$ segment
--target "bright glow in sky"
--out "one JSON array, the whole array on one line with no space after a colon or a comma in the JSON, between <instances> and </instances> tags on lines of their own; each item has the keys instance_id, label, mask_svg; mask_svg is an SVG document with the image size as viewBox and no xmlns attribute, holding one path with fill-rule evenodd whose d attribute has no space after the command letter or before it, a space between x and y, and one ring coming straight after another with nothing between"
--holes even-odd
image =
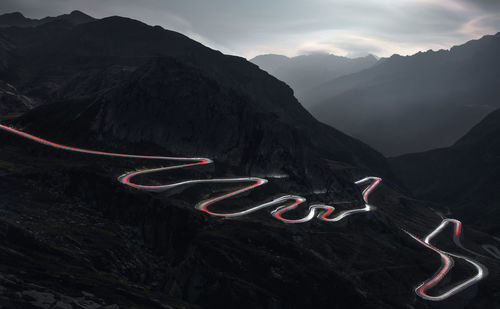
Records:
<instances>
[{"instance_id":1,"label":"bright glow in sky","mask_svg":"<svg viewBox=\"0 0 500 309\"><path fill-rule=\"evenodd\" d=\"M342 56L362 56L370 53L383 57L396 53L406 55L430 49L447 49L453 45L462 44L469 40L500 31L500 0L254 0L250 1L234 0L22 0L1 0L0 12L20 11L27 17L37 18L58 15L77 9L98 18L114 15L126 16L183 33L208 46L226 53L251 58L259 54L273 53L291 56L314 52L327 52Z\"/></svg>"}]
</instances>

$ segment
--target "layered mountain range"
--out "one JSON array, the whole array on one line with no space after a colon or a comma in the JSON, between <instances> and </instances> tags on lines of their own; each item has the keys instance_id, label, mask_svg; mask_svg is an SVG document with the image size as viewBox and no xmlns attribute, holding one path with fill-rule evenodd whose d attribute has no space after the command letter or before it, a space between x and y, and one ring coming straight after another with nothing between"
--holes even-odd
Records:
<instances>
[{"instance_id":1,"label":"layered mountain range","mask_svg":"<svg viewBox=\"0 0 500 309\"><path fill-rule=\"evenodd\" d=\"M447 50L421 52L414 55L405 57L397 55L379 61L375 66L363 71L335 79L323 85L318 86L302 96L302 100L312 114L325 123L329 124L365 142L386 155L395 155L427 150L451 145L475 125L486 115L499 107L500 62L497 56L500 51L500 34L484 37Z\"/></svg>"},{"instance_id":2,"label":"layered mountain range","mask_svg":"<svg viewBox=\"0 0 500 309\"><path fill-rule=\"evenodd\" d=\"M34 27L38 26L55 21L64 21L74 25L85 23L95 20L95 19L85 14L80 11L75 10L70 13L54 17L47 17L40 19L34 19L25 17L22 13L18 12L9 13L0 15L0 27Z\"/></svg>"},{"instance_id":3,"label":"layered mountain range","mask_svg":"<svg viewBox=\"0 0 500 309\"><path fill-rule=\"evenodd\" d=\"M377 59L373 55L352 59L325 53L312 53L314 54L303 55L289 58L285 56L272 54L256 56L249 61L256 64L262 69L274 76L290 85L294 91L295 96L308 108L308 100L303 100L303 96L313 89L330 81L338 77L358 72L371 67L377 63Z\"/></svg>"}]
</instances>

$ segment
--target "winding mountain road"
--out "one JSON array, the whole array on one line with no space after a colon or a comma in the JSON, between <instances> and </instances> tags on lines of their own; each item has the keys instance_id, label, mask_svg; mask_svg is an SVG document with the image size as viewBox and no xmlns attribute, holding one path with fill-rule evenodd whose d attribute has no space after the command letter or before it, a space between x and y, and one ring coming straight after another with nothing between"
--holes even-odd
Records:
<instances>
[{"instance_id":1,"label":"winding mountain road","mask_svg":"<svg viewBox=\"0 0 500 309\"><path fill-rule=\"evenodd\" d=\"M230 218L243 216L257 211L266 208L277 206L271 213L274 218L286 223L303 223L311 220L315 217L322 221L333 222L339 221L350 215L369 211L374 208L368 204L368 198L370 194L380 182L382 178L374 177L366 177L356 182L356 184L368 184L367 188L363 190L363 197L365 204L364 208L334 213L335 207L324 204L314 204L310 206L308 214L304 217L300 219L287 219L282 216L307 201L305 198L297 195L285 195L270 201L252 207L242 211L230 213L222 213L211 211L209 207L216 203L254 189L267 183L267 179L255 177L227 178L217 179L197 179L162 185L143 185L133 182L133 178L138 176L171 170L214 163L213 161L207 158L170 157L166 156L150 156L105 152L85 149L62 145L43 139L10 127L0 124L0 129L8 132L31 140L35 142L63 150L96 155L125 158L191 162L172 166L140 170L127 173L118 177L118 180L122 183L133 188L146 191L161 192L181 186L204 183L253 183L250 185L220 196L201 202L196 205L197 209L213 216Z\"/></svg>"},{"instance_id":2,"label":"winding mountain road","mask_svg":"<svg viewBox=\"0 0 500 309\"><path fill-rule=\"evenodd\" d=\"M460 255L447 252L437 248L431 244L432 239L437 235L442 232L445 227L450 224L455 225L453 237L455 244L464 250L477 256L481 256L481 255L464 247L461 242L460 238L462 234L462 225L460 221L453 219L444 219L439 226L435 229L422 240L410 233L406 231L411 237L426 247L434 251L440 255L442 262L442 266L437 275L420 284L415 290L417 295L427 300L436 301L442 301L460 292L483 279L487 274L487 269L479 263L467 257ZM432 296L427 293L427 291L435 286L444 279L444 278L454 265L453 257L465 260L476 269L476 275L449 289L436 296Z\"/></svg>"},{"instance_id":3,"label":"winding mountain road","mask_svg":"<svg viewBox=\"0 0 500 309\"><path fill-rule=\"evenodd\" d=\"M207 158L197 158L137 155L105 152L72 147L58 144L0 124L0 130L8 132L48 146L63 150L96 155L124 158L190 162L172 166L140 170L127 173L118 177L118 181L132 188L146 191L161 192L181 186L204 183L252 183L250 185L199 203L195 207L199 210L213 216L230 218L243 216L269 207L276 206L270 213L273 217L285 223L305 223L315 218L328 222L337 222L351 215L370 211L374 209L368 201L370 195L381 182L381 178L375 177L367 177L355 182L357 185L367 184L362 194L365 204L364 208L335 212L334 206L323 204L314 204L309 206L309 211L305 217L298 219L288 219L284 215L306 202L306 198L295 195L285 195L269 201L238 212L226 213L216 212L210 209L215 203L244 193L266 184L268 180L256 177L227 178L217 179L195 179L163 185L142 185L132 181L136 176L201 165L210 164L214 162ZM486 275L487 271L485 267L467 257L446 252L438 249L431 244L431 240L449 224L455 224L454 242L461 248L470 253L477 255L476 253L463 247L460 241L462 227L460 221L452 219L445 219L441 224L423 240L406 231L411 237L423 245L439 254L443 263L442 267L437 275L418 286L415 290L417 295L427 300L438 301L443 300L478 282ZM473 265L477 270L477 274L471 278L437 296L429 296L426 291L438 284L445 276L453 266L453 257L462 259Z\"/></svg>"}]
</instances>

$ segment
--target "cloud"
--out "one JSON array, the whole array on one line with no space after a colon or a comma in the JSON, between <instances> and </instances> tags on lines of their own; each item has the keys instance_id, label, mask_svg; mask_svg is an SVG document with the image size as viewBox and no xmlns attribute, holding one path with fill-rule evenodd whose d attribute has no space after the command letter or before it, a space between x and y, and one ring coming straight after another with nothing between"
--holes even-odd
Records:
<instances>
[{"instance_id":1,"label":"cloud","mask_svg":"<svg viewBox=\"0 0 500 309\"><path fill-rule=\"evenodd\" d=\"M493 33L500 29L500 14L486 14L472 19L466 23L462 25L462 26L459 30L459 32L467 36L472 37L478 37L483 35L486 33Z\"/></svg>"},{"instance_id":2,"label":"cloud","mask_svg":"<svg viewBox=\"0 0 500 309\"><path fill-rule=\"evenodd\" d=\"M470 6L474 6L490 11L488 12L496 11L497 13L500 12L500 1L496 0L460 0L465 4Z\"/></svg>"},{"instance_id":3,"label":"cloud","mask_svg":"<svg viewBox=\"0 0 500 309\"><path fill-rule=\"evenodd\" d=\"M251 1L229 0L85 0L2 0L0 11L22 11L26 16L39 17L62 14L77 9L97 17L116 15L127 16L183 33L215 49L249 58L262 53L275 53L293 56L301 53L318 51L347 56L353 56L373 53L379 56L389 56L393 53L410 54L422 50L446 48L499 30L500 0L272 0L255 0Z\"/></svg>"}]
</instances>

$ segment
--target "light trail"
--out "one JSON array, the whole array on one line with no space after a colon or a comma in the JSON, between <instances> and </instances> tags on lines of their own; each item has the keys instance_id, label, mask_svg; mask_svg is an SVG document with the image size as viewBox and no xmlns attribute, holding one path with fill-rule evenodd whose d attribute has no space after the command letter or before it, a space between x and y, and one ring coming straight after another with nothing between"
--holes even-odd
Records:
<instances>
[{"instance_id":1,"label":"light trail","mask_svg":"<svg viewBox=\"0 0 500 309\"><path fill-rule=\"evenodd\" d=\"M492 256L497 259L500 260L500 251L496 246L489 244L484 244L483 243L482 248Z\"/></svg>"},{"instance_id":2,"label":"light trail","mask_svg":"<svg viewBox=\"0 0 500 309\"><path fill-rule=\"evenodd\" d=\"M106 152L85 149L61 145L0 124L0 129L13 134L26 138L35 142L59 149L63 150L96 155L125 158L161 160L172 161L183 161L192 162L183 164L166 167L162 167L129 172L118 177L118 181L130 187L146 191L161 192L181 186L204 183L253 183L253 184L220 196L201 202L196 205L196 209L213 216L230 218L243 216L271 206L280 206L271 212L272 216L281 221L287 223L303 223L312 220L316 215L319 220L330 222L336 222L341 220L350 215L358 213L367 212L374 208L368 204L368 198L370 194L377 186L380 182L382 178L374 177L367 177L354 183L361 184L369 183L368 187L363 192L364 208L345 211L338 213L331 217L335 209L333 206L322 204L315 204L310 206L308 214L304 218L292 220L282 217L282 215L296 208L307 200L305 198L295 195L285 195L268 202L257 205L242 211L227 213L221 213L209 210L209 206L226 199L236 196L254 189L267 183L267 179L256 177L226 178L220 179L199 179L189 180L163 185L143 185L133 182L133 178L137 176L176 169L213 163L213 161L207 158L197 158L135 155Z\"/></svg>"},{"instance_id":3,"label":"light trail","mask_svg":"<svg viewBox=\"0 0 500 309\"><path fill-rule=\"evenodd\" d=\"M357 213L368 212L374 208L368 204L368 198L370 194L376 187L380 183L381 179L376 177L367 177L355 182L357 184L361 184L369 182L373 182L363 191L363 198L365 202L365 208L344 211L337 214L333 217L328 217L333 213L335 209L333 206L322 204L314 204L310 206L308 215L301 219L292 220L283 218L283 214L296 208L301 203L302 203L306 200L297 196L289 196L296 201L292 204L287 206L282 206L274 210L271 214L275 217L286 223L301 223L309 221L316 216L316 211L318 211L317 218L323 221L332 222L337 222L350 215Z\"/></svg>"},{"instance_id":4,"label":"light trail","mask_svg":"<svg viewBox=\"0 0 500 309\"><path fill-rule=\"evenodd\" d=\"M465 248L461 242L462 230L462 223L458 220L445 218L437 228L426 237L424 241L429 244L432 239L438 234L449 224L454 224L455 226L453 238L454 243L459 247L465 251L466 251L476 256L479 256L484 257L484 256L476 252L469 249Z\"/></svg>"},{"instance_id":5,"label":"light trail","mask_svg":"<svg viewBox=\"0 0 500 309\"><path fill-rule=\"evenodd\" d=\"M167 167L162 167L129 172L118 177L118 181L130 187L140 190L156 192L161 192L181 186L204 183L253 183L242 188L199 203L195 207L199 210L213 216L230 218L243 216L272 206L279 206L270 212L273 217L285 223L304 223L316 218L322 221L331 222L337 222L348 216L359 213L368 212L375 208L368 203L369 196L380 183L382 178L374 177L367 177L355 182L356 185L368 184L362 193L365 205L363 208L343 211L335 214L335 207L324 204L312 204L306 216L299 219L288 219L282 216L295 209L300 205L306 202L305 198L295 195L285 195L268 202L263 203L241 211L229 213L221 213L210 210L209 207L216 203L252 190L267 183L267 179L256 177L226 178L220 179L199 179L189 180L163 185L141 185L132 181L136 176L194 166L210 164L214 162L207 158L198 158L136 155L97 151L61 145L0 124L0 129L7 132L26 138L35 142L59 149L69 151L105 156L125 158L176 161L184 161L191 162ZM470 253L479 255L463 246L460 241L462 230L460 221L452 219L445 219L440 225L423 240L406 231L412 238L440 255L443 265L437 275L418 286L415 291L419 296L425 299L435 301L443 300L463 290L481 280L487 273L486 268L478 263L465 257L440 250L430 244L431 240L444 229L447 224L455 224L454 241L459 247ZM452 256L463 259L473 265L477 270L477 275L437 296L429 296L426 291L438 284L450 270L454 264Z\"/></svg>"},{"instance_id":6,"label":"light trail","mask_svg":"<svg viewBox=\"0 0 500 309\"><path fill-rule=\"evenodd\" d=\"M487 274L487 268L473 260L461 255L451 253L438 249L431 244L432 239L441 232L449 224L454 224L455 226L453 237L455 244L466 251L475 255L480 255L468 249L467 249L461 244L460 237L462 234L462 225L460 221L453 219L444 219L439 226L422 240L406 231L411 237L426 247L434 251L440 255L442 263L442 266L436 275L418 286L415 290L417 295L424 299L434 301L442 301L460 292L483 279ZM436 296L427 295L427 291L437 285L446 275L454 265L453 257L462 259L471 264L477 271L476 275Z\"/></svg>"}]
</instances>

